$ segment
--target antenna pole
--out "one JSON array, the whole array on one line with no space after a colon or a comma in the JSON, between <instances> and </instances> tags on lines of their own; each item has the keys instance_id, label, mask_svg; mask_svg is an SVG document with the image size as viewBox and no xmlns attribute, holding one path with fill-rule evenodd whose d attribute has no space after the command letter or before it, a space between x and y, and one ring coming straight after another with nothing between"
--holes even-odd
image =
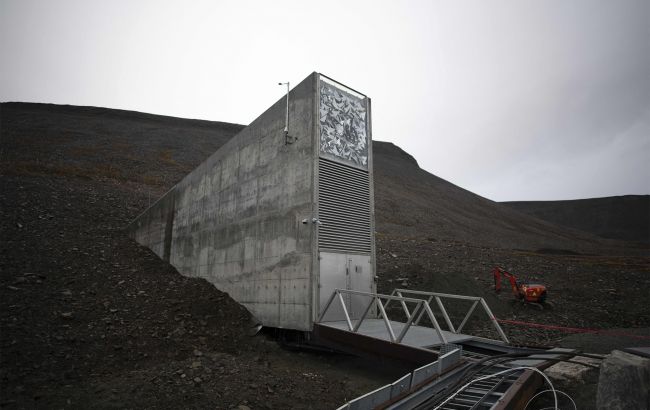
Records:
<instances>
[{"instance_id":1,"label":"antenna pole","mask_svg":"<svg viewBox=\"0 0 650 410\"><path fill-rule=\"evenodd\" d=\"M285 84L287 85L286 104L286 113L285 130L285 134L288 135L289 115L289 101L290 83L288 82Z\"/></svg>"},{"instance_id":2,"label":"antenna pole","mask_svg":"<svg viewBox=\"0 0 650 410\"><path fill-rule=\"evenodd\" d=\"M285 138L285 145L292 144L291 138L289 135L289 98L290 86L290 82L286 82L286 83L277 83L280 85L284 85L286 84L287 89L286 96L286 107L285 126L284 130Z\"/></svg>"}]
</instances>

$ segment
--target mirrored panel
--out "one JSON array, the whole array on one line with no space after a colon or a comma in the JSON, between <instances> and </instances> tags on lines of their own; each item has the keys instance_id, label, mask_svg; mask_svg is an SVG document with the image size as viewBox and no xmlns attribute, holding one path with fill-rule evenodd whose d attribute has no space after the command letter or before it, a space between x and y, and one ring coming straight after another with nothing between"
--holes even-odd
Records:
<instances>
[{"instance_id":1,"label":"mirrored panel","mask_svg":"<svg viewBox=\"0 0 650 410\"><path fill-rule=\"evenodd\" d=\"M320 122L320 150L321 156L326 157L347 163L356 167L367 169L368 165L367 104L367 98L361 94L354 91L321 75L320 80L320 108L319 112Z\"/></svg>"}]
</instances>

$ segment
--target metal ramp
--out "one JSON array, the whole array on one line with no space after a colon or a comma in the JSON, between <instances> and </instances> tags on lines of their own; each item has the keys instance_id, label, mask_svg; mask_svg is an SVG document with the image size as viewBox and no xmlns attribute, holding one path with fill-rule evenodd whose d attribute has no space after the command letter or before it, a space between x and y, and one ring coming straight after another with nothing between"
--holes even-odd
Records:
<instances>
[{"instance_id":1,"label":"metal ramp","mask_svg":"<svg viewBox=\"0 0 650 410\"><path fill-rule=\"evenodd\" d=\"M441 330L444 341L433 328L422 326L412 325L399 343L409 346L423 348L434 348L449 343L458 343L474 339L474 336L454 333L445 330ZM365 319L356 331L356 333L386 341L392 342L389 329L383 319ZM321 322L320 326L327 326L346 331L350 330L346 321L333 321L331 322ZM406 324L401 322L390 320L389 325L394 334L400 334L405 330Z\"/></svg>"},{"instance_id":2,"label":"metal ramp","mask_svg":"<svg viewBox=\"0 0 650 410\"><path fill-rule=\"evenodd\" d=\"M512 369L524 365L538 367L547 365L548 352L542 350L518 349L509 346L507 337L484 300L478 297L400 289L396 289L389 295L369 293L350 290L336 289L325 306L312 334L316 342L336 348L350 348L417 364L421 367L390 384L344 404L340 409L359 410L380 408L385 409L503 409L510 408L541 382L533 371ZM461 333L479 306L499 336L500 341ZM512 371L472 383L461 391L450 391L449 387L463 379L468 368L475 377L487 376L508 369ZM445 304L449 299L470 303L459 324L453 322ZM363 297L367 300L364 311L351 315L346 305L345 296ZM528 352L521 359L482 365L485 359L505 353L515 353L524 351ZM328 320L328 314L334 306L343 317ZM558 351L556 357L567 352ZM398 306L391 310L390 304ZM396 313L402 320L395 319Z\"/></svg>"},{"instance_id":3,"label":"metal ramp","mask_svg":"<svg viewBox=\"0 0 650 410\"><path fill-rule=\"evenodd\" d=\"M502 343L508 343L508 339L485 301L479 297L400 289L396 289L389 295L363 292L351 290L336 289L330 297L316 324L332 328L407 346L430 349L451 343L458 343L475 339L483 339L476 336L461 333L478 306L483 310L499 335ZM449 300L457 300L471 302L460 323L456 327L450 317L444 303ZM367 302L365 310L357 317L351 317L343 295L365 298ZM388 307L392 304L397 304L403 308L399 312L405 320L404 322L389 318ZM343 314L343 320L332 320L327 317L334 306ZM434 311L438 311L448 329L442 329ZM424 325L423 319L428 321L428 326ZM431 308L434 301L436 309ZM496 344L500 341L490 340Z\"/></svg>"}]
</instances>

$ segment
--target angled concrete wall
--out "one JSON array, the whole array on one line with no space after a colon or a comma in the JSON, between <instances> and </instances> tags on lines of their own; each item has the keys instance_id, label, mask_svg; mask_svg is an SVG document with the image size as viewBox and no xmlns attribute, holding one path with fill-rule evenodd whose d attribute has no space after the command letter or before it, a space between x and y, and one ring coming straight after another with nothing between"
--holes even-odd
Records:
<instances>
[{"instance_id":1,"label":"angled concrete wall","mask_svg":"<svg viewBox=\"0 0 650 410\"><path fill-rule=\"evenodd\" d=\"M281 99L188 175L162 198L131 224L130 231L137 242L152 249L158 256L168 261L186 276L203 277L241 303L266 326L310 330L314 316L313 303L315 285L313 280L315 239L312 225L300 223L303 219L312 217L314 193L315 114L317 74L313 73L290 92L290 135L298 139L293 144L285 145L285 98Z\"/></svg>"}]
</instances>

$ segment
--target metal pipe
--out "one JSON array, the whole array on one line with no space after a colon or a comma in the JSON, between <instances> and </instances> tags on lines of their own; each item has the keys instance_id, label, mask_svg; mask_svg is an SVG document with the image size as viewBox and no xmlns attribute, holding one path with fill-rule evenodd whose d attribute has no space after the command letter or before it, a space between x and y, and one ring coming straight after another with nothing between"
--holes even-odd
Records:
<instances>
[{"instance_id":1,"label":"metal pipe","mask_svg":"<svg viewBox=\"0 0 650 410\"><path fill-rule=\"evenodd\" d=\"M440 309L447 324L449 328L453 333L457 333L453 326L453 325L439 296L435 296L435 301L436 299L437 304Z\"/></svg>"},{"instance_id":2,"label":"metal pipe","mask_svg":"<svg viewBox=\"0 0 650 410\"><path fill-rule=\"evenodd\" d=\"M352 331L356 333L360 327L362 322L366 317L372 306L377 300L377 298L372 298L370 302L366 308L363 314L354 327Z\"/></svg>"},{"instance_id":3,"label":"metal pipe","mask_svg":"<svg viewBox=\"0 0 650 410\"><path fill-rule=\"evenodd\" d=\"M290 83L288 82L285 84L287 85L286 104L286 109L285 128L285 134L288 135L289 131L289 103Z\"/></svg>"},{"instance_id":4,"label":"metal pipe","mask_svg":"<svg viewBox=\"0 0 650 410\"><path fill-rule=\"evenodd\" d=\"M445 298L459 299L466 300L478 300L483 299L480 297L470 296L450 294L440 293L434 292L420 291L405 289L396 289L398 292L416 295L437 296Z\"/></svg>"},{"instance_id":5,"label":"metal pipe","mask_svg":"<svg viewBox=\"0 0 650 410\"><path fill-rule=\"evenodd\" d=\"M411 316L410 312L404 300L400 300L400 302L404 311L408 320L409 318L410 320ZM397 297L398 295L401 299L403 296L400 292L397 292Z\"/></svg>"},{"instance_id":6,"label":"metal pipe","mask_svg":"<svg viewBox=\"0 0 650 410\"><path fill-rule=\"evenodd\" d=\"M389 299L398 301L403 300L409 302L417 303L423 299L404 297L399 297L390 295L373 293L360 291L351 290L343 289L336 289L341 293L356 295L367 296L377 297L381 299Z\"/></svg>"},{"instance_id":7,"label":"metal pipe","mask_svg":"<svg viewBox=\"0 0 650 410\"><path fill-rule=\"evenodd\" d=\"M280 85L285 85L286 83L287 88L286 99L286 103L285 124L284 133L285 135L285 145L290 143L289 142L289 100L290 86L290 82L283 83L281 82L277 84Z\"/></svg>"},{"instance_id":8,"label":"metal pipe","mask_svg":"<svg viewBox=\"0 0 650 410\"><path fill-rule=\"evenodd\" d=\"M422 300L415 308L412 315L409 316L408 320L400 333L400 334L397 339L397 343L401 343L401 342L403 338L406 334L417 314L421 308L423 303L426 303Z\"/></svg>"},{"instance_id":9,"label":"metal pipe","mask_svg":"<svg viewBox=\"0 0 650 410\"><path fill-rule=\"evenodd\" d=\"M385 310L386 309L391 301L390 299L389 300L388 299L384 305ZM396 292L396 289L393 289L393 290L390 295L390 296L394 296Z\"/></svg>"},{"instance_id":10,"label":"metal pipe","mask_svg":"<svg viewBox=\"0 0 650 410\"><path fill-rule=\"evenodd\" d=\"M442 332L442 331L429 305L425 304L424 306L431 321L439 336L441 341L445 344L447 344L448 343L446 338Z\"/></svg>"},{"instance_id":11,"label":"metal pipe","mask_svg":"<svg viewBox=\"0 0 650 410\"><path fill-rule=\"evenodd\" d=\"M379 304L379 308L385 324L389 333L390 338L391 342L395 342L395 335L385 310L382 304L380 302Z\"/></svg>"},{"instance_id":12,"label":"metal pipe","mask_svg":"<svg viewBox=\"0 0 650 410\"><path fill-rule=\"evenodd\" d=\"M346 320L348 324L349 330L352 331L353 327L351 320L343 299L341 292L338 292L339 299L341 303L342 308L344 312Z\"/></svg>"},{"instance_id":13,"label":"metal pipe","mask_svg":"<svg viewBox=\"0 0 650 410\"><path fill-rule=\"evenodd\" d=\"M507 337L489 308L486 302L481 298L481 303L489 317L489 318L493 323L496 329L504 341L509 344L509 341Z\"/></svg>"},{"instance_id":14,"label":"metal pipe","mask_svg":"<svg viewBox=\"0 0 650 410\"><path fill-rule=\"evenodd\" d=\"M334 289L336 290L333 292L321 313L321 314L318 319L318 322L321 322L323 319L333 300L339 291L338 289Z\"/></svg>"},{"instance_id":15,"label":"metal pipe","mask_svg":"<svg viewBox=\"0 0 650 410\"><path fill-rule=\"evenodd\" d=\"M418 325L421 319L425 312L426 311L422 310L419 315L414 324L417 325ZM433 298L433 296L432 296L427 299L427 304L430 304Z\"/></svg>"},{"instance_id":16,"label":"metal pipe","mask_svg":"<svg viewBox=\"0 0 650 410\"><path fill-rule=\"evenodd\" d=\"M474 302L470 308L467 313L457 330L457 332L460 332L463 328L466 323L478 304L480 302L478 301L474 301Z\"/></svg>"}]
</instances>

